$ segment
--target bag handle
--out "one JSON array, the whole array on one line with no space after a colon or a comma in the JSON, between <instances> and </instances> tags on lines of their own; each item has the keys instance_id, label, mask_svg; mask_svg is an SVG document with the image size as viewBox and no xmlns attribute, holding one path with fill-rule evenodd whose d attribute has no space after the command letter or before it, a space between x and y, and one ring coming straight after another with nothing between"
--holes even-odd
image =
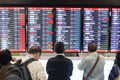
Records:
<instances>
[{"instance_id":1,"label":"bag handle","mask_svg":"<svg viewBox=\"0 0 120 80\"><path fill-rule=\"evenodd\" d=\"M85 79L82 80L85 80L90 76L97 64L99 60L99 55L98 55L95 63L91 69L88 73L86 77L82 77Z\"/></svg>"}]
</instances>

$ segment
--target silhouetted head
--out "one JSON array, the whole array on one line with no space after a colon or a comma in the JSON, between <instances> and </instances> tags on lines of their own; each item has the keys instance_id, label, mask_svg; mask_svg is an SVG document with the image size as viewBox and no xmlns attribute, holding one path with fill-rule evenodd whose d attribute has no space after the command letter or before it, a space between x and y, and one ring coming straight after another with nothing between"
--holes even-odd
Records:
<instances>
[{"instance_id":1,"label":"silhouetted head","mask_svg":"<svg viewBox=\"0 0 120 80\"><path fill-rule=\"evenodd\" d=\"M41 55L41 51L40 47L36 46L33 46L29 49L28 54L30 54L31 55L38 60L39 59Z\"/></svg>"},{"instance_id":2,"label":"silhouetted head","mask_svg":"<svg viewBox=\"0 0 120 80\"><path fill-rule=\"evenodd\" d=\"M0 65L6 65L8 62L9 64L12 59L11 52L7 49L5 49L1 51L0 54Z\"/></svg>"},{"instance_id":3,"label":"silhouetted head","mask_svg":"<svg viewBox=\"0 0 120 80\"><path fill-rule=\"evenodd\" d=\"M88 51L91 52L95 52L97 49L97 47L95 43L94 42L90 42L88 45Z\"/></svg>"},{"instance_id":4,"label":"silhouetted head","mask_svg":"<svg viewBox=\"0 0 120 80\"><path fill-rule=\"evenodd\" d=\"M58 54L64 53L65 50L63 42L57 42L54 47L54 51Z\"/></svg>"}]
</instances>

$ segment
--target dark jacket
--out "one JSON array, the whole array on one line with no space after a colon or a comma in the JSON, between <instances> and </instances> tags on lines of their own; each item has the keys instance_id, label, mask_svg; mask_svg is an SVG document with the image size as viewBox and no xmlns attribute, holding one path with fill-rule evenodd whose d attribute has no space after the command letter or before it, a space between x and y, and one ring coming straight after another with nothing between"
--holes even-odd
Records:
<instances>
[{"instance_id":1,"label":"dark jacket","mask_svg":"<svg viewBox=\"0 0 120 80\"><path fill-rule=\"evenodd\" d=\"M113 80L119 75L118 68L120 69L120 67L116 67L118 66L115 64L114 64L111 70L109 75L108 80Z\"/></svg>"},{"instance_id":2,"label":"dark jacket","mask_svg":"<svg viewBox=\"0 0 120 80\"><path fill-rule=\"evenodd\" d=\"M2 65L0 68L0 80L6 80L6 73L8 68L10 64L6 64L8 65Z\"/></svg>"},{"instance_id":3,"label":"dark jacket","mask_svg":"<svg viewBox=\"0 0 120 80\"><path fill-rule=\"evenodd\" d=\"M70 80L70 76L72 75L73 67L72 61L70 59L66 58L65 57L61 55L56 55L58 56L49 59L47 63L46 69L48 76L48 80Z\"/></svg>"}]
</instances>

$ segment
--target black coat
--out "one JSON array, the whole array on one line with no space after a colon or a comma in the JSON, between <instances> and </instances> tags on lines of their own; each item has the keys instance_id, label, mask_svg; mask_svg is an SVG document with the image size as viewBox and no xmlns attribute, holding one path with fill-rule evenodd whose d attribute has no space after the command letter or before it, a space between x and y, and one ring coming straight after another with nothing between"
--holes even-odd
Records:
<instances>
[{"instance_id":1,"label":"black coat","mask_svg":"<svg viewBox=\"0 0 120 80\"><path fill-rule=\"evenodd\" d=\"M73 68L73 64L71 60L67 58L65 58L65 57L61 55L56 55L58 56L49 59L47 63L46 69L48 76L48 80L70 80L70 76L72 75Z\"/></svg>"}]
</instances>

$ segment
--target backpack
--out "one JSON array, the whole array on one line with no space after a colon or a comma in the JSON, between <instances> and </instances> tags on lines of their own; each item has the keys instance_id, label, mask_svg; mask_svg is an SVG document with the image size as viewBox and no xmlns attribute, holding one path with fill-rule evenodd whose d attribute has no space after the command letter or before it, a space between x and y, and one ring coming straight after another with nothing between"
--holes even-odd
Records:
<instances>
[{"instance_id":1,"label":"backpack","mask_svg":"<svg viewBox=\"0 0 120 80\"><path fill-rule=\"evenodd\" d=\"M36 61L36 59L32 58L28 59L26 62L22 63L21 62L22 60L21 59L16 62L16 63L9 66L8 69L7 73L6 74L6 80L32 80L31 77L30 73L27 67L27 65L34 61Z\"/></svg>"},{"instance_id":2,"label":"backpack","mask_svg":"<svg viewBox=\"0 0 120 80\"><path fill-rule=\"evenodd\" d=\"M120 80L120 71L118 65L117 68L119 75L114 79L116 80Z\"/></svg>"}]
</instances>

